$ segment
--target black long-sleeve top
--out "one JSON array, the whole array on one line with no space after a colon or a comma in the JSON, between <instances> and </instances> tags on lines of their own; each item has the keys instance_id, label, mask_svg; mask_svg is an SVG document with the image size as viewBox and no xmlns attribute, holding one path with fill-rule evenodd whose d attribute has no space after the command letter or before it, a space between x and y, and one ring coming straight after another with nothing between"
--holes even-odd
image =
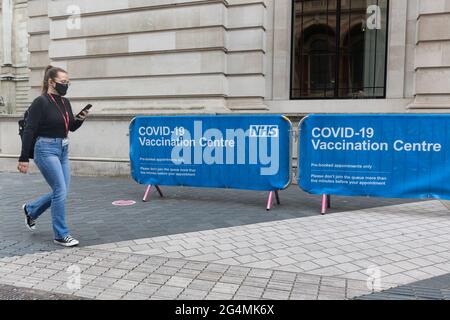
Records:
<instances>
[{"instance_id":1,"label":"black long-sleeve top","mask_svg":"<svg viewBox=\"0 0 450 320\"><path fill-rule=\"evenodd\" d=\"M48 94L43 94L35 99L29 109L29 113L26 126L23 135L21 155L19 159L20 162L29 162L29 156L33 142L34 137L61 138L66 138L67 136L65 122L63 115L67 111L69 115L69 130L73 132L77 130L82 125L83 121L76 119L73 114L71 105L69 100L58 95L53 95L59 107L59 109L51 99ZM64 103L63 105L62 99L64 99Z\"/></svg>"}]
</instances>

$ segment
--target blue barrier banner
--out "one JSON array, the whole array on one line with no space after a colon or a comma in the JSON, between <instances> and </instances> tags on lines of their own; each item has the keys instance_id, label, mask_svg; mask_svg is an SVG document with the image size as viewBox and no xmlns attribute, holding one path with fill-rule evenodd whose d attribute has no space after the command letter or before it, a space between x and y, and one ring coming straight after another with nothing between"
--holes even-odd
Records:
<instances>
[{"instance_id":1,"label":"blue barrier banner","mask_svg":"<svg viewBox=\"0 0 450 320\"><path fill-rule=\"evenodd\" d=\"M182 186L273 191L285 189L290 184L290 134L292 126L289 120L282 116L248 115L243 116L161 116L137 117L130 123L130 155L132 176L139 184L169 186Z\"/></svg>"},{"instance_id":2,"label":"blue barrier banner","mask_svg":"<svg viewBox=\"0 0 450 320\"><path fill-rule=\"evenodd\" d=\"M307 117L300 125L300 158L299 185L304 191L314 194L403 198L431 198L450 199L450 115L313 115Z\"/></svg>"}]
</instances>

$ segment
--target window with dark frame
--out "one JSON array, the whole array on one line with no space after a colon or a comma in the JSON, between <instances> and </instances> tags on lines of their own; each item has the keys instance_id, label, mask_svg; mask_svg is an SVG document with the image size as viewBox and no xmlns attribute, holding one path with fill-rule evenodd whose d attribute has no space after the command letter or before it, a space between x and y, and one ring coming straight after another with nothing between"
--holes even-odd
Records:
<instances>
[{"instance_id":1,"label":"window with dark frame","mask_svg":"<svg viewBox=\"0 0 450 320\"><path fill-rule=\"evenodd\" d=\"M381 98L385 98L386 86L386 68L389 0L293 0L293 32L291 86L291 99L296 99Z\"/></svg>"}]
</instances>

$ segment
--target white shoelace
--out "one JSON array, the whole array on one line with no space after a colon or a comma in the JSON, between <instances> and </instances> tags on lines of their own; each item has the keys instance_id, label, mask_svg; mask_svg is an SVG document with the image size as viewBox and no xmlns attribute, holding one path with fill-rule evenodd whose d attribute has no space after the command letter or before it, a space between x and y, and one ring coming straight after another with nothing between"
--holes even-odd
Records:
<instances>
[{"instance_id":1,"label":"white shoelace","mask_svg":"<svg viewBox=\"0 0 450 320\"><path fill-rule=\"evenodd\" d=\"M73 241L75 239L70 236L66 236L64 239L65 242L69 242L69 243Z\"/></svg>"}]
</instances>

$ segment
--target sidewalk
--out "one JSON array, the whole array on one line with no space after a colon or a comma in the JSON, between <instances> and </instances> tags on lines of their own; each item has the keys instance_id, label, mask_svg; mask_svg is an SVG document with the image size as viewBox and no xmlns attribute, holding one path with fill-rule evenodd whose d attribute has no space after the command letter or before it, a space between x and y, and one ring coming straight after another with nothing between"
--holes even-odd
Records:
<instances>
[{"instance_id":1,"label":"sidewalk","mask_svg":"<svg viewBox=\"0 0 450 320\"><path fill-rule=\"evenodd\" d=\"M410 284L401 286L372 294L363 296L358 298L360 300L450 300L450 273L445 275L420 281Z\"/></svg>"},{"instance_id":2,"label":"sidewalk","mask_svg":"<svg viewBox=\"0 0 450 320\"><path fill-rule=\"evenodd\" d=\"M293 187L280 193L282 203L267 214L265 210L266 193L260 192L179 188L164 188L165 198L161 199L152 193L150 203L140 202L145 188L127 179L113 178L73 178L68 207L68 221L73 235L81 241L81 247L74 249L61 249L53 245L49 212L38 221L38 231L32 234L25 229L20 208L24 202L47 191L48 187L40 176L0 173L0 284L44 290L50 293L68 294L80 297L102 299L348 299L366 295L372 291L367 284L379 275L376 290L387 289L450 273L450 212L440 201L413 201L386 199L334 198L329 215L319 216L320 197L308 195ZM66 269L72 266L80 268L81 290L68 289L67 282L70 276ZM110 204L116 200L136 200L136 205L129 207L115 207Z\"/></svg>"},{"instance_id":3,"label":"sidewalk","mask_svg":"<svg viewBox=\"0 0 450 320\"><path fill-rule=\"evenodd\" d=\"M39 290L32 289L20 288L4 285L0 285L0 300L79 300L84 299L71 295L67 295L49 294L48 292Z\"/></svg>"}]
</instances>

